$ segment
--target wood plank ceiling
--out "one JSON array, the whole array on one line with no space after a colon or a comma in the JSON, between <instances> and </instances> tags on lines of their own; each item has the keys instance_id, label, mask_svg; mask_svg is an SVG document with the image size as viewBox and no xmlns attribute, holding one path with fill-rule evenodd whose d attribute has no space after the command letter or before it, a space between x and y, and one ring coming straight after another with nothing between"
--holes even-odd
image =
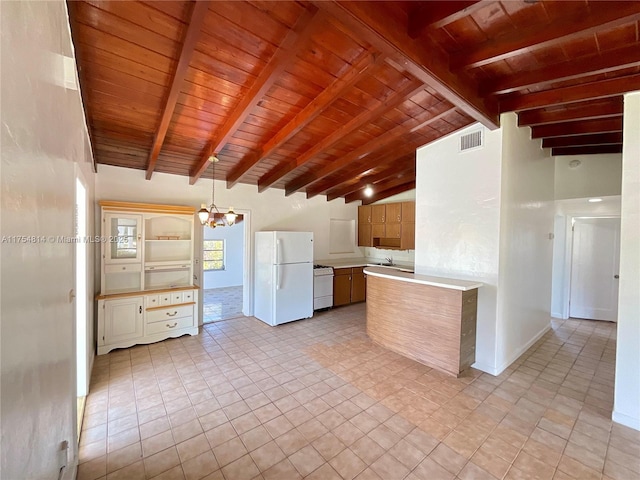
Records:
<instances>
[{"instance_id":1,"label":"wood plank ceiling","mask_svg":"<svg viewBox=\"0 0 640 480\"><path fill-rule=\"evenodd\" d=\"M518 112L518 121L556 155L620 152L622 147L622 93L640 89L640 1L405 1L391 2L273 1L68 1L69 15L96 162L145 170L147 179L160 172L189 176L191 184L212 174L210 155L219 157L214 177L225 180L230 188L240 182L255 185L261 192L268 188L284 189L287 195L297 192L368 203L415 187L415 148L476 122L496 129L500 112ZM361 192L370 183L377 194L366 199Z\"/></svg>"}]
</instances>

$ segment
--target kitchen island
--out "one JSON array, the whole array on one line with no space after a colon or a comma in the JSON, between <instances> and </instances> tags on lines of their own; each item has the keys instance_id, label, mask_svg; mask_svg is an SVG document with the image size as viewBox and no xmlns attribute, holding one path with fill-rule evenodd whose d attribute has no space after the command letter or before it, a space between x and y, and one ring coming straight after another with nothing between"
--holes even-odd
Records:
<instances>
[{"instance_id":1,"label":"kitchen island","mask_svg":"<svg viewBox=\"0 0 640 480\"><path fill-rule=\"evenodd\" d=\"M475 362L475 349L477 302L477 290L483 283L422 275L379 267L368 267L363 271L367 277L367 333L372 340L382 346L438 370L457 376Z\"/></svg>"}]
</instances>

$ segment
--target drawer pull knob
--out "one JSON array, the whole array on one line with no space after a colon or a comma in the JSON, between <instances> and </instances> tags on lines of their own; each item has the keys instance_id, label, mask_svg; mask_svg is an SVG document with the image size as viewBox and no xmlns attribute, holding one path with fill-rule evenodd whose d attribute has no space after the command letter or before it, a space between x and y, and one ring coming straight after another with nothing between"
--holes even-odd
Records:
<instances>
[{"instance_id":1,"label":"drawer pull knob","mask_svg":"<svg viewBox=\"0 0 640 480\"><path fill-rule=\"evenodd\" d=\"M166 323L166 327L171 328L172 328L176 327L178 323L176 321L173 325L167 324Z\"/></svg>"},{"instance_id":2,"label":"drawer pull knob","mask_svg":"<svg viewBox=\"0 0 640 480\"><path fill-rule=\"evenodd\" d=\"M177 315L177 313L179 312L175 311L172 313L166 312L166 315L172 317L176 315Z\"/></svg>"},{"instance_id":3,"label":"drawer pull knob","mask_svg":"<svg viewBox=\"0 0 640 480\"><path fill-rule=\"evenodd\" d=\"M126 270L126 267L122 267L122 270Z\"/></svg>"}]
</instances>

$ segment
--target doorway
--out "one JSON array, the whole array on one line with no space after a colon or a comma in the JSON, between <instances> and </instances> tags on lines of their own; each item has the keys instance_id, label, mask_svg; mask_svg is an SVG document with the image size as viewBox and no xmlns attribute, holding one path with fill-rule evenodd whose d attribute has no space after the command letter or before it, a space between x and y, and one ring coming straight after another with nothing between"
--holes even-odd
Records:
<instances>
[{"instance_id":1,"label":"doorway","mask_svg":"<svg viewBox=\"0 0 640 480\"><path fill-rule=\"evenodd\" d=\"M77 434L79 439L84 409L85 399L88 392L89 382L88 347L87 328L88 313L87 292L88 273L87 254L87 245L85 241L88 237L88 215L87 192L84 180L78 171L76 176L75 209L75 233L77 241L75 243L75 309L76 377L77 412Z\"/></svg>"},{"instance_id":2,"label":"doorway","mask_svg":"<svg viewBox=\"0 0 640 480\"><path fill-rule=\"evenodd\" d=\"M247 215L242 214L241 221L237 221L233 225L219 226L213 229L207 226L203 227L202 256L202 269L203 323L210 323L242 317L244 309L245 274L246 270L246 241Z\"/></svg>"},{"instance_id":3,"label":"doorway","mask_svg":"<svg viewBox=\"0 0 640 480\"><path fill-rule=\"evenodd\" d=\"M620 218L590 217L592 218L575 218L573 225L573 236L571 266L569 310L569 316L575 318L610 321L617 322L618 294L618 281L620 254Z\"/></svg>"}]
</instances>

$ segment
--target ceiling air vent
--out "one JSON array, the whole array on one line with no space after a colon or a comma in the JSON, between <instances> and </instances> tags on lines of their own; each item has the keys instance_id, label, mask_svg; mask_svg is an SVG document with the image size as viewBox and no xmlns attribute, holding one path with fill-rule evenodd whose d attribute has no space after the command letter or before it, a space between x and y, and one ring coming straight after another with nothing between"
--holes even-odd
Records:
<instances>
[{"instance_id":1,"label":"ceiling air vent","mask_svg":"<svg viewBox=\"0 0 640 480\"><path fill-rule=\"evenodd\" d=\"M483 145L483 139L482 130L478 130L473 132L460 136L460 140L459 151L461 152L480 147Z\"/></svg>"}]
</instances>

